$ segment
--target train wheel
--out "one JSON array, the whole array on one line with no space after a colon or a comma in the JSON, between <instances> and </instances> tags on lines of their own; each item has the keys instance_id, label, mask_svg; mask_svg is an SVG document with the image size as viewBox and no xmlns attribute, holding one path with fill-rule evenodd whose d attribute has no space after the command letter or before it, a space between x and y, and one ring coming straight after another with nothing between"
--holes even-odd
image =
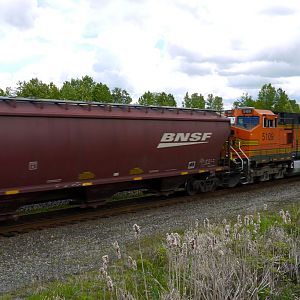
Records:
<instances>
[{"instance_id":1,"label":"train wheel","mask_svg":"<svg viewBox=\"0 0 300 300\"><path fill-rule=\"evenodd\" d=\"M186 193L190 196L193 196L197 194L198 192L198 188L195 183L196 183L194 179L188 179L185 186Z\"/></svg>"},{"instance_id":2,"label":"train wheel","mask_svg":"<svg viewBox=\"0 0 300 300\"><path fill-rule=\"evenodd\" d=\"M268 181L270 178L269 172L265 171L262 176L261 175L259 179L261 182Z\"/></svg>"}]
</instances>

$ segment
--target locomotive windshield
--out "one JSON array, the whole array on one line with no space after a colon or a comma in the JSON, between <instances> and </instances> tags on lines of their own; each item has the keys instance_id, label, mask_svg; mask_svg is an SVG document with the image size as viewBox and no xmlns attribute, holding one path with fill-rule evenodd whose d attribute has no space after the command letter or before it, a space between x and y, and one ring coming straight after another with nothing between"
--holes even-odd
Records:
<instances>
[{"instance_id":1,"label":"locomotive windshield","mask_svg":"<svg viewBox=\"0 0 300 300\"><path fill-rule=\"evenodd\" d=\"M258 125L259 123L259 116L240 116L237 118L237 122L236 126L239 127L241 127L247 129L251 129Z\"/></svg>"}]
</instances>

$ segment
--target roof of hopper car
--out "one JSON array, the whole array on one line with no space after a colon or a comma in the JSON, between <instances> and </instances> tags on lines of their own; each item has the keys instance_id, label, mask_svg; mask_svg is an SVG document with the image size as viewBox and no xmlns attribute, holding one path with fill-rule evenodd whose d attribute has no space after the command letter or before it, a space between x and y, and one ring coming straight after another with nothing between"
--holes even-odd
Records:
<instances>
[{"instance_id":1,"label":"roof of hopper car","mask_svg":"<svg viewBox=\"0 0 300 300\"><path fill-rule=\"evenodd\" d=\"M0 96L0 115L44 116L47 117L67 117L90 118L113 118L136 119L162 119L197 120L228 121L230 120L222 116L221 112L213 110L203 109L178 108L174 107L148 106L130 104L102 103L98 102L78 101L43 99L37 99L14 97L6 97Z\"/></svg>"}]
</instances>

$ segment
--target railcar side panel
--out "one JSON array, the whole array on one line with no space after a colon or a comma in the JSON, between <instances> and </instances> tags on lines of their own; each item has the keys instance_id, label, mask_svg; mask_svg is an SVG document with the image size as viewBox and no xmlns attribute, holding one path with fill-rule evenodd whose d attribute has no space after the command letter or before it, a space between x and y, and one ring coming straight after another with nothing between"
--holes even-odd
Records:
<instances>
[{"instance_id":1,"label":"railcar side panel","mask_svg":"<svg viewBox=\"0 0 300 300\"><path fill-rule=\"evenodd\" d=\"M49 191L62 189L132 182L138 180L173 177L206 171L213 172L219 167L220 154L222 147L230 132L229 120L214 112L166 108L153 108L137 106L95 104L74 102L15 99L2 97L0 103L0 133L2 149L0 155L0 195L7 198L16 194L25 194L31 192Z\"/></svg>"}]
</instances>

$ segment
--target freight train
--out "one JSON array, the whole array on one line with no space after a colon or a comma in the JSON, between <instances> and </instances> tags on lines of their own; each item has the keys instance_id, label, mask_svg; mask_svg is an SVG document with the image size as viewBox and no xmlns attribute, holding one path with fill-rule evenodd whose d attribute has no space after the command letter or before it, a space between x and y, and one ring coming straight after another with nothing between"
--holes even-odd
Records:
<instances>
[{"instance_id":1,"label":"freight train","mask_svg":"<svg viewBox=\"0 0 300 300\"><path fill-rule=\"evenodd\" d=\"M228 111L224 114L215 111L180 108L109 104L87 102L0 97L0 136L1 140L0 171L0 220L14 215L16 210L23 205L58 199L72 198L82 201L83 205L94 206L101 205L107 198L120 191L139 189L144 189L163 194L168 194L183 188L190 195L213 190L219 186L233 187L238 184L251 183L256 180L265 181L274 178L280 178L300 171L299 134L300 116L295 114L279 113L251 108L241 108Z\"/></svg>"}]
</instances>

